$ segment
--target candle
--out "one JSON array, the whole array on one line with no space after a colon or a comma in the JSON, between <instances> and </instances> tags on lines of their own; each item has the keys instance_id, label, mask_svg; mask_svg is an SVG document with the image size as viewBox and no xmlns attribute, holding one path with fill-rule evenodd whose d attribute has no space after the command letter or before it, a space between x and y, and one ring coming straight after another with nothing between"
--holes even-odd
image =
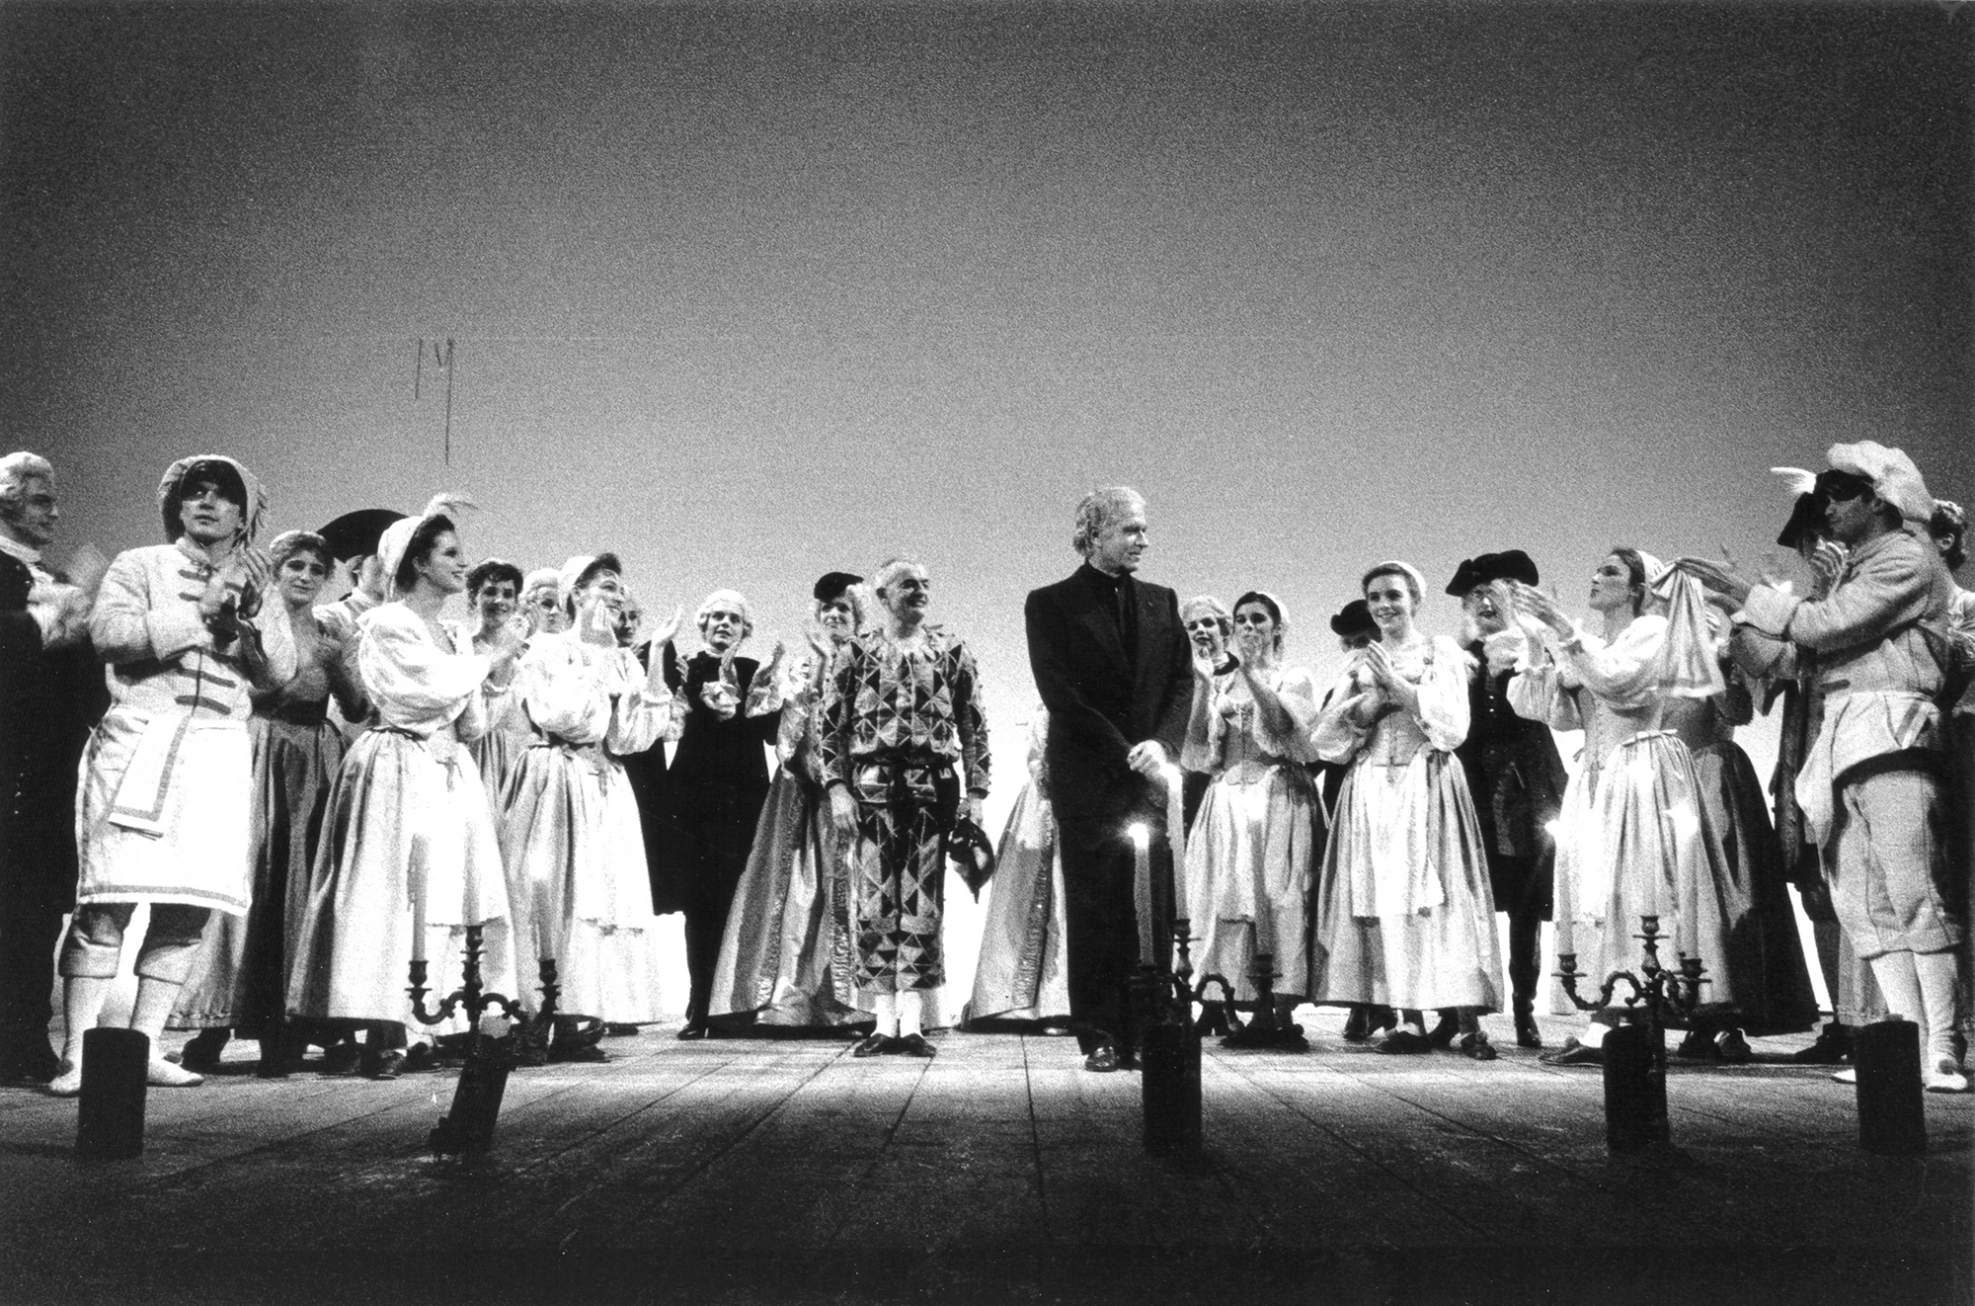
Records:
<instances>
[{"instance_id":1,"label":"candle","mask_svg":"<svg viewBox=\"0 0 1975 1306\"><path fill-rule=\"evenodd\" d=\"M427 896L427 873L422 861L414 861L408 879L412 910L412 960L419 961L426 960Z\"/></svg>"},{"instance_id":2,"label":"candle","mask_svg":"<svg viewBox=\"0 0 1975 1306\"><path fill-rule=\"evenodd\" d=\"M1174 913L1175 918L1191 918L1186 893L1185 830L1182 773L1178 767L1169 764L1161 770L1167 785L1166 824L1169 846L1172 856L1172 870Z\"/></svg>"},{"instance_id":3,"label":"candle","mask_svg":"<svg viewBox=\"0 0 1975 1306\"><path fill-rule=\"evenodd\" d=\"M1134 845L1135 857L1134 898L1140 948L1140 962L1146 965L1156 965L1156 951L1154 936L1150 858L1150 831L1143 822L1134 822L1127 831Z\"/></svg>"}]
</instances>

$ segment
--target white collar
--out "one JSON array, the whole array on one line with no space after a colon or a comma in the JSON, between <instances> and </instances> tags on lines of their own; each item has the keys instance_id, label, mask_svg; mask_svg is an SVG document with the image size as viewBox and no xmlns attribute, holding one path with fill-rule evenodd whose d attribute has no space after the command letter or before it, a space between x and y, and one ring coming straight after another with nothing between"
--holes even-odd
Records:
<instances>
[{"instance_id":1,"label":"white collar","mask_svg":"<svg viewBox=\"0 0 1975 1306\"><path fill-rule=\"evenodd\" d=\"M31 566L42 566L42 555L39 550L19 542L4 534L0 534L0 550Z\"/></svg>"}]
</instances>

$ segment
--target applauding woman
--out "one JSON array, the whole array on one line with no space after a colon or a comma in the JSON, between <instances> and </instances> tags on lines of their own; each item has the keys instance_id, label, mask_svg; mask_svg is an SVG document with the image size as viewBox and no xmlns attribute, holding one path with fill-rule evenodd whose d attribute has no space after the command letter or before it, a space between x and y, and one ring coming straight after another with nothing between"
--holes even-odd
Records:
<instances>
[{"instance_id":1,"label":"applauding woman","mask_svg":"<svg viewBox=\"0 0 1975 1306\"><path fill-rule=\"evenodd\" d=\"M484 684L507 673L521 646L512 636L489 655L464 650L439 619L445 600L465 590L467 567L449 501L442 498L384 530L378 553L395 598L360 617L359 672L377 719L350 748L330 802L287 996L291 1014L369 1025L364 1070L374 1077L392 1078L403 1069L409 962L430 957L432 987L445 993L458 981L460 948L467 926L486 928L481 975L486 987L512 995L514 980L506 887L486 795L472 757L461 745L485 731Z\"/></svg>"},{"instance_id":2,"label":"applauding woman","mask_svg":"<svg viewBox=\"0 0 1975 1306\"><path fill-rule=\"evenodd\" d=\"M1453 755L1469 728L1468 678L1478 670L1453 640L1425 636L1414 623L1425 583L1415 567L1392 560L1367 570L1361 586L1379 637L1357 653L1318 717L1313 740L1323 761L1348 764L1321 875L1310 995L1319 1003L1376 1004L1409 1009L1406 1021L1377 1047L1384 1053L1416 1053L1431 1048L1417 1012L1423 1009L1454 1009L1463 1052L1481 1061L1497 1055L1477 1024L1478 1013L1500 1009L1500 961L1481 834L1462 768Z\"/></svg>"},{"instance_id":3,"label":"applauding woman","mask_svg":"<svg viewBox=\"0 0 1975 1306\"><path fill-rule=\"evenodd\" d=\"M1316 687L1307 670L1280 665L1287 623L1277 598L1254 590L1236 600L1233 613L1232 671L1219 673L1211 652L1195 647L1193 706L1180 762L1188 770L1213 775L1188 841L1185 870L1188 905L1201 936L1198 970L1225 976L1239 1001L1253 1002L1258 997L1251 973L1256 955L1267 954L1282 978L1274 986L1278 1015L1283 1021L1308 992L1308 899L1315 868L1315 793L1307 765L1316 759L1308 734L1317 712Z\"/></svg>"}]
</instances>

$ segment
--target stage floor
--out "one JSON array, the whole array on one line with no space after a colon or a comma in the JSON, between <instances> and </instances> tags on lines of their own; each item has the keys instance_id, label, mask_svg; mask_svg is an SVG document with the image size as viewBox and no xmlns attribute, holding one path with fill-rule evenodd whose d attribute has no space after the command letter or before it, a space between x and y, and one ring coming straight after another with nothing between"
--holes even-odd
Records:
<instances>
[{"instance_id":1,"label":"stage floor","mask_svg":"<svg viewBox=\"0 0 1975 1306\"><path fill-rule=\"evenodd\" d=\"M1754 1064L1671 1069L1671 1149L1623 1158L1605 1150L1599 1071L1548 1068L1512 1046L1505 1019L1487 1022L1504 1056L1486 1065L1452 1053L1390 1058L1340 1040L1340 1013L1302 1010L1314 1047L1299 1055L1208 1049L1203 1063L1205 1156L1184 1167L1142 1153L1138 1078L1082 1072L1072 1039L1036 1035L941 1033L936 1060L851 1059L848 1041L753 1038L679 1044L669 1028L606 1041L611 1063L520 1071L509 1080L494 1152L473 1164L431 1157L424 1138L451 1099L452 1071L377 1082L301 1074L282 1082L253 1078L250 1042L200 1089L150 1092L146 1154L138 1161L82 1164L73 1157L76 1105L24 1087L0 1092L0 1302L438 1302L442 1301L925 1302L1243 1301L1969 1302L1975 1098L1928 1096L1926 1155L1885 1159L1858 1149L1854 1090L1786 1059L1808 1036L1757 1040ZM1552 1047L1583 1022L1545 1018Z\"/></svg>"}]
</instances>

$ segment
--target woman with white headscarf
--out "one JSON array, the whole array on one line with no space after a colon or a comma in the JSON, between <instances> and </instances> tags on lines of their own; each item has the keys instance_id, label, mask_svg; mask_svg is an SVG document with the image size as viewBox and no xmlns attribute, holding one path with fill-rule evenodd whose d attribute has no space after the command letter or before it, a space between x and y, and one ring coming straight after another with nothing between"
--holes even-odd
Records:
<instances>
[{"instance_id":1,"label":"woman with white headscarf","mask_svg":"<svg viewBox=\"0 0 1975 1306\"><path fill-rule=\"evenodd\" d=\"M609 552L570 558L558 572L558 590L568 622L559 633L540 632L530 640L516 672L513 691L537 733L516 764L504 795L500 839L515 916L516 953L524 987L531 985L543 957L557 960L560 991L549 1061L602 1061L603 1050L577 1032L581 1018L633 1026L659 1019L657 919L651 909L645 850L637 805L620 758L677 734L678 722L659 656L646 671L617 637L618 610L624 598L619 558ZM679 615L653 639L661 647L671 639ZM537 1006L532 989L523 993L524 1006Z\"/></svg>"},{"instance_id":2,"label":"woman with white headscarf","mask_svg":"<svg viewBox=\"0 0 1975 1306\"><path fill-rule=\"evenodd\" d=\"M1257 954L1271 956L1277 1012L1283 1022L1308 991L1308 905L1317 852L1316 796L1307 766L1317 758L1308 733L1317 713L1317 688L1308 670L1280 664L1287 621L1278 598L1253 590L1236 599L1232 612L1233 642L1222 654L1234 662L1232 670L1220 671L1211 653L1195 645L1193 701L1180 765L1213 776L1188 835L1186 850L1186 903L1200 939L1196 970L1225 977L1238 1001L1254 1002L1258 995L1251 973Z\"/></svg>"},{"instance_id":3,"label":"woman with white headscarf","mask_svg":"<svg viewBox=\"0 0 1975 1306\"><path fill-rule=\"evenodd\" d=\"M1589 994L1612 970L1637 969L1642 947L1632 938L1647 915L1658 919L1661 964L1677 970L1681 956L1697 956L1710 968L1697 1018L1720 1022L1726 1052L1747 1059L1730 1038L1739 999L1725 961L1731 910L1720 891L1728 876L1714 864L1719 855L1709 839L1701 789L1689 750L1674 728L1683 700L1715 699L1726 687L1710 640L1700 587L1635 548L1615 548L1593 570L1589 603L1602 628L1593 633L1569 619L1550 597L1527 585L1514 586L1514 603L1542 645L1510 682L1508 698L1519 715L1585 734L1581 768L1566 788L1557 836L1555 913L1558 955L1575 956ZM1621 1018L1603 1010L1595 1014L1586 1035L1541 1058L1550 1065L1598 1064L1604 1033Z\"/></svg>"},{"instance_id":4,"label":"woman with white headscarf","mask_svg":"<svg viewBox=\"0 0 1975 1306\"><path fill-rule=\"evenodd\" d=\"M468 926L485 929L481 976L485 987L511 995L515 992L506 885L485 791L471 756L461 745L486 729L485 692L521 650L518 638L489 654L472 653L439 619L446 599L465 590L467 567L453 516L457 503L443 497L385 529L378 550L394 598L361 616L358 670L375 712L375 723L351 745L328 809L288 992L290 1014L370 1025L363 1069L373 1077L392 1078L404 1068L403 1025L411 1016L406 994L410 961L429 958L429 986L442 995L458 984L461 948Z\"/></svg>"},{"instance_id":5,"label":"woman with white headscarf","mask_svg":"<svg viewBox=\"0 0 1975 1306\"><path fill-rule=\"evenodd\" d=\"M1432 1048L1418 1012L1427 1009L1455 1011L1461 1052L1481 1061L1498 1055L1478 1024L1478 1014L1499 1009L1501 965L1482 835L1463 769L1453 751L1465 740L1470 724L1468 681L1475 665L1453 639L1425 635L1415 620L1425 586L1421 572L1407 563L1388 560L1366 571L1361 588L1379 636L1355 655L1321 711L1311 737L1322 760L1348 764L1323 864L1311 964L1313 1000L1320 1003L1375 1004L1406 1009L1405 1020L1377 1046L1382 1053L1422 1053Z\"/></svg>"}]
</instances>

